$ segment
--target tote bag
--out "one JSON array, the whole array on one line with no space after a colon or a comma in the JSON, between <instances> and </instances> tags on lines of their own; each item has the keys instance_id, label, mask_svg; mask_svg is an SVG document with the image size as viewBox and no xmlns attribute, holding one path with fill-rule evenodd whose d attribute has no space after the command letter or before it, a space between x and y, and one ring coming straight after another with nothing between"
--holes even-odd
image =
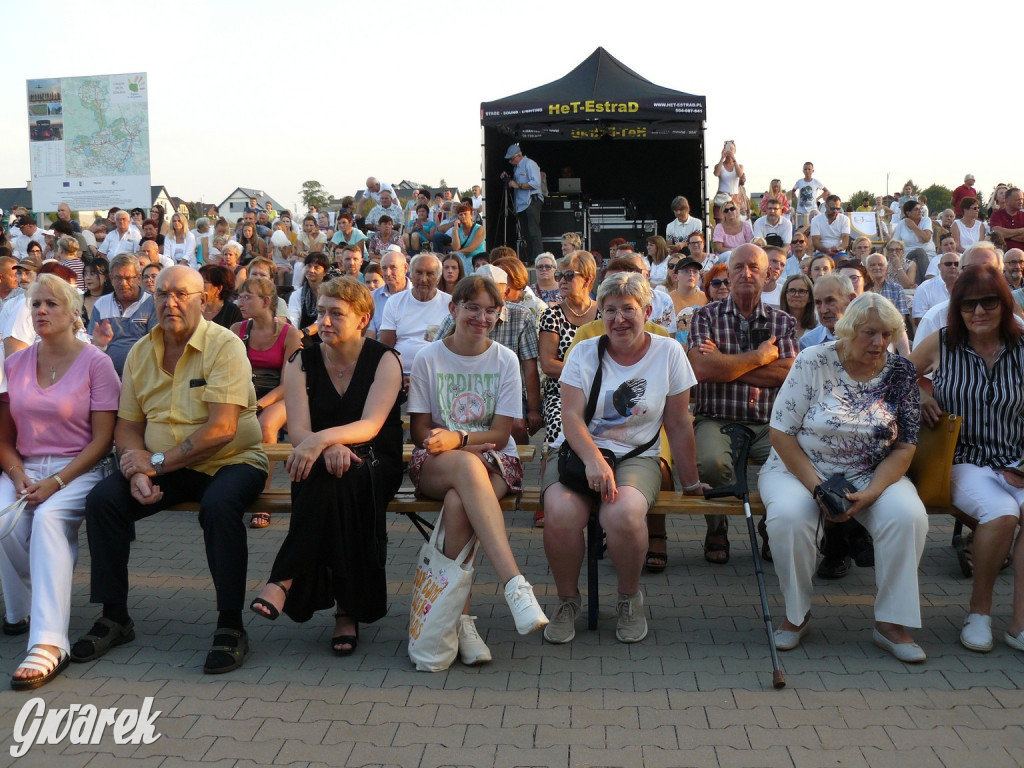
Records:
<instances>
[{"instance_id":1,"label":"tote bag","mask_svg":"<svg viewBox=\"0 0 1024 768\"><path fill-rule=\"evenodd\" d=\"M410 611L408 653L418 671L443 671L452 664L458 652L458 623L472 585L478 541L474 534L454 560L444 556L443 549L444 535L440 515L430 540L422 545L417 562Z\"/></svg>"}]
</instances>

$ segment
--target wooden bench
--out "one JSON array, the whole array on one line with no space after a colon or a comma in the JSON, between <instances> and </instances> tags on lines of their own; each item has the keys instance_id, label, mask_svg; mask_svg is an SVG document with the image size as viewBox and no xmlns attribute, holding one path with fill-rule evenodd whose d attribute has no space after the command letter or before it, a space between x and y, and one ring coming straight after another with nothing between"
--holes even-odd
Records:
<instances>
[{"instance_id":1,"label":"wooden bench","mask_svg":"<svg viewBox=\"0 0 1024 768\"><path fill-rule=\"evenodd\" d=\"M734 497L709 500L696 496L688 496L677 490L661 490L649 514L676 515L702 515L711 514L744 516L742 501ZM406 516L425 539L429 539L434 524L422 515L440 512L441 501L417 496L412 487L403 486L388 505L388 511ZM601 556L602 533L595 514L588 523L587 543L588 629L596 629L599 610L599 563ZM266 511L272 514L291 512L290 487L275 489L266 489L252 506L251 511ZM539 486L527 486L520 495L509 495L500 500L502 510L508 512L520 511L535 512L541 505L541 490ZM284 462L293 449L289 443L263 445L271 462ZM525 464L534 461L539 451L534 445L517 446L520 458ZM930 515L951 515L958 520L963 515L954 507L930 506L926 508ZM766 511L758 493L751 493L749 499L752 515L761 517ZM410 459L414 446L406 443L403 447L403 462ZM185 509L189 505L178 505Z\"/></svg>"}]
</instances>

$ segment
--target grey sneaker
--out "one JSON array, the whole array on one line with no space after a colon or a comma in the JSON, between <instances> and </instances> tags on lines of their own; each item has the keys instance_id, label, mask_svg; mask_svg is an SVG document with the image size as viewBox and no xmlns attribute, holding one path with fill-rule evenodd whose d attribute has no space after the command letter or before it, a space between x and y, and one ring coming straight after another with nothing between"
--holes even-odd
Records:
<instances>
[{"instance_id":1,"label":"grey sneaker","mask_svg":"<svg viewBox=\"0 0 1024 768\"><path fill-rule=\"evenodd\" d=\"M504 594L514 619L518 633L522 635L526 635L547 625L548 619L539 605L529 582L520 574L513 578L505 585Z\"/></svg>"},{"instance_id":2,"label":"grey sneaker","mask_svg":"<svg viewBox=\"0 0 1024 768\"><path fill-rule=\"evenodd\" d=\"M491 652L480 636L475 626L476 616L461 615L459 623L458 632L458 647L461 660L464 665L471 666L487 663L492 660Z\"/></svg>"},{"instance_id":3,"label":"grey sneaker","mask_svg":"<svg viewBox=\"0 0 1024 768\"><path fill-rule=\"evenodd\" d=\"M616 638L622 643L634 643L642 641L648 633L648 627L643 608L643 593L639 591L632 595L619 594L616 613L618 617L616 629Z\"/></svg>"},{"instance_id":4,"label":"grey sneaker","mask_svg":"<svg viewBox=\"0 0 1024 768\"><path fill-rule=\"evenodd\" d=\"M564 644L573 640L575 636L575 621L582 611L581 596L570 598L561 598L554 617L545 628L543 634L546 641L555 644Z\"/></svg>"}]
</instances>

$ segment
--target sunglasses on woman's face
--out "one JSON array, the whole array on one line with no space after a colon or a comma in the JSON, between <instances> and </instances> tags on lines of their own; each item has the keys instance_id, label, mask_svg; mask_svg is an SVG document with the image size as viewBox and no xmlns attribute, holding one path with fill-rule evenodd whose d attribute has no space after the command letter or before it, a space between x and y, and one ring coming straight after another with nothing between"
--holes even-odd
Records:
<instances>
[{"instance_id":1,"label":"sunglasses on woman's face","mask_svg":"<svg viewBox=\"0 0 1024 768\"><path fill-rule=\"evenodd\" d=\"M560 281L564 280L571 281L577 276L576 272L572 270L566 270L568 271L556 272L554 273L554 277L556 281Z\"/></svg>"},{"instance_id":2,"label":"sunglasses on woman's face","mask_svg":"<svg viewBox=\"0 0 1024 768\"><path fill-rule=\"evenodd\" d=\"M710 285L713 287L724 287L728 288L730 284L729 279L719 279L718 278L710 280Z\"/></svg>"},{"instance_id":3,"label":"sunglasses on woman's face","mask_svg":"<svg viewBox=\"0 0 1024 768\"><path fill-rule=\"evenodd\" d=\"M964 313L973 313L979 305L986 311L993 311L999 306L1000 301L998 296L986 296L984 297L969 299L963 299L960 304L960 310Z\"/></svg>"},{"instance_id":4,"label":"sunglasses on woman's face","mask_svg":"<svg viewBox=\"0 0 1024 768\"><path fill-rule=\"evenodd\" d=\"M734 207L728 207L723 209L723 212L727 213L731 212L735 212L737 209Z\"/></svg>"}]
</instances>

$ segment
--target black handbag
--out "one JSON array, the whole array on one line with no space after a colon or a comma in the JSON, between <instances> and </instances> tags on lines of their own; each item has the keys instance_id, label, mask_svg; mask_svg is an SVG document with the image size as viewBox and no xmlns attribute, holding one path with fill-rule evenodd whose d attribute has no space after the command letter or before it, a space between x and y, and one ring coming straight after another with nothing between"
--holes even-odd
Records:
<instances>
[{"instance_id":1,"label":"black handbag","mask_svg":"<svg viewBox=\"0 0 1024 768\"><path fill-rule=\"evenodd\" d=\"M844 494L856 492L856 487L846 479L844 475L836 473L814 488L814 497L818 504L825 522L832 522L839 518L843 517L853 504Z\"/></svg>"},{"instance_id":2,"label":"black handbag","mask_svg":"<svg viewBox=\"0 0 1024 768\"><path fill-rule=\"evenodd\" d=\"M586 465L572 447L567 439L563 439L558 456L558 467L559 482L574 492L588 497L593 501L600 500L600 494L590 486L586 473ZM603 359L608 342L607 336L602 336L598 343L598 367L593 381L584 415L584 423L588 426L594 414L602 380ZM646 451L660 439L660 431L654 438L643 445L634 449L619 459L609 449L599 449L605 461L614 472L617 462L638 456Z\"/></svg>"}]
</instances>

